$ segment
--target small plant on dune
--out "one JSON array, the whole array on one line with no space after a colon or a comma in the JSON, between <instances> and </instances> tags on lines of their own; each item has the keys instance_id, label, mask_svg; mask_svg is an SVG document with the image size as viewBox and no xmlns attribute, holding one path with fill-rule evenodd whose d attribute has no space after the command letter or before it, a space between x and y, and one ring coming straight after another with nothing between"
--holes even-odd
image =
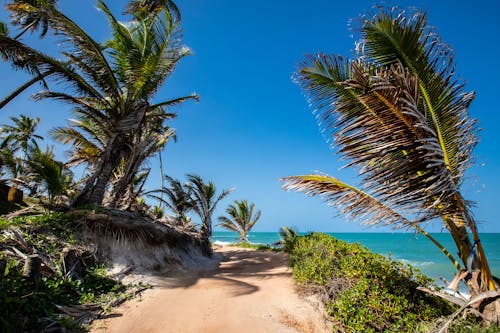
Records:
<instances>
[{"instance_id":1,"label":"small plant on dune","mask_svg":"<svg viewBox=\"0 0 500 333\"><path fill-rule=\"evenodd\" d=\"M261 211L255 211L255 205L252 203L249 204L247 200L243 200L239 201L235 200L226 210L226 214L229 216L222 216L218 218L220 223L218 225L228 230L236 232L240 235L240 242L248 242L248 233L254 226L259 219L261 215Z\"/></svg>"},{"instance_id":2,"label":"small plant on dune","mask_svg":"<svg viewBox=\"0 0 500 333\"><path fill-rule=\"evenodd\" d=\"M296 240L299 235L298 232L291 228L287 226L285 226L281 228L280 227L279 234L283 243L283 249L288 252L293 248L295 240Z\"/></svg>"}]
</instances>

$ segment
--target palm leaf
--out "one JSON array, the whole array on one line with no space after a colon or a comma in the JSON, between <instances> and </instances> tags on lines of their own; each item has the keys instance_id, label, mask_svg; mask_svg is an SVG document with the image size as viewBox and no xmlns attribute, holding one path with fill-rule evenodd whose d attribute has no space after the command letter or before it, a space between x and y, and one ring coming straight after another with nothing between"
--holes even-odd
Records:
<instances>
[{"instance_id":1,"label":"palm leaf","mask_svg":"<svg viewBox=\"0 0 500 333\"><path fill-rule=\"evenodd\" d=\"M367 225L387 225L397 229L403 229L414 228L417 232L421 233L434 243L450 260L458 270L463 269L459 263L435 238L420 227L420 221L411 221L390 207L366 192L345 183L333 177L327 175L311 174L313 175L292 176L281 179L284 182L283 189L303 192L311 196L321 196L331 206L335 206L338 210L352 220L357 220Z\"/></svg>"}]
</instances>

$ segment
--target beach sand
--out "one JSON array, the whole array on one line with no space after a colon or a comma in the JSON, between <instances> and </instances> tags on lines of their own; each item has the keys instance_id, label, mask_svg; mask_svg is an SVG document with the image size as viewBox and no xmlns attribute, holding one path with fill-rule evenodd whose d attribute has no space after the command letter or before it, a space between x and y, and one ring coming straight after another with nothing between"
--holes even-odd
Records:
<instances>
[{"instance_id":1,"label":"beach sand","mask_svg":"<svg viewBox=\"0 0 500 333\"><path fill-rule=\"evenodd\" d=\"M319 333L331 331L325 322L322 312L316 303L299 295L289 267L287 267L288 258L285 253L244 249L226 246L216 250L216 254L222 261L216 270L196 272L178 272L175 276L156 278L154 288L145 292L141 297L127 302L114 310L107 318L95 321L91 329L91 333L125 333L130 332L139 333L220 333L224 332L251 333L297 333Z\"/></svg>"}]
</instances>

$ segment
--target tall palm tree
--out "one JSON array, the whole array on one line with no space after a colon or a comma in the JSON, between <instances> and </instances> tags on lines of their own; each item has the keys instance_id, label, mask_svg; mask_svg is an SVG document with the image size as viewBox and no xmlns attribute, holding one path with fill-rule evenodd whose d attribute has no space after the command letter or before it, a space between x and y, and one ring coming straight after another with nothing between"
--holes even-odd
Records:
<instances>
[{"instance_id":1,"label":"tall palm tree","mask_svg":"<svg viewBox=\"0 0 500 333\"><path fill-rule=\"evenodd\" d=\"M102 204L107 187L114 171L125 157L149 138L145 134L149 122L158 123L158 119L165 119L165 109L189 99L196 99L198 96L192 95L156 103L151 102L155 94L172 72L180 59L189 54L189 50L182 45L180 34L180 17L177 7L170 1L130 1L128 13L132 19L126 23L119 23L102 0L98 0L98 6L108 19L111 26L113 38L103 45L97 42L75 23L56 8L54 2L41 0L16 0L7 6L15 19L13 23L23 27L26 20L33 15L62 37L61 43L64 48L65 62L55 60L27 46L5 34L0 34L0 51L15 67L25 69L32 72L37 69L43 73L45 78L53 78L67 88L65 92L46 91L36 95L37 99L49 98L64 101L74 106L76 111L95 124L99 124L108 130L100 153L91 167L91 173L82 191L75 201L73 205L92 204ZM142 164L134 160L128 172L123 175L127 180L131 180L138 169L137 165Z\"/></svg>"},{"instance_id":2,"label":"tall palm tree","mask_svg":"<svg viewBox=\"0 0 500 333\"><path fill-rule=\"evenodd\" d=\"M191 174L187 175L188 180L187 187L190 189L193 209L200 218L201 220L201 227L200 233L202 238L210 239L212 235L212 216L218 203L228 195L234 189L227 189L218 194L213 182L205 183L199 175Z\"/></svg>"},{"instance_id":3,"label":"tall palm tree","mask_svg":"<svg viewBox=\"0 0 500 333\"><path fill-rule=\"evenodd\" d=\"M309 194L322 196L331 204L341 208L349 216L373 225L386 224L401 228L408 227L421 229L422 223L439 217L454 239L461 264L448 255L457 268L470 271L466 281L472 296L488 290L498 290L498 285L493 278L470 209L470 203L459 193L464 173L472 162L472 152L477 142L475 121L469 117L468 108L474 95L465 91L463 83L457 80L452 52L429 26L425 13L409 13L392 9L382 9L375 15L364 18L361 29L362 41L357 59L351 61L340 56L320 54L306 57L295 79L306 92L311 103L315 107L321 128L331 134L340 154L349 161L348 165L359 169L363 190L322 174L286 177L284 188L303 191Z\"/></svg>"},{"instance_id":4,"label":"tall palm tree","mask_svg":"<svg viewBox=\"0 0 500 333\"><path fill-rule=\"evenodd\" d=\"M247 200L243 200L239 201L235 200L233 204L230 204L226 211L227 216L222 216L218 218L220 223L218 225L228 230L236 232L240 235L240 242L248 242L247 236L250 231L254 226L259 219L261 215L261 211L255 211L255 206L253 203L249 204Z\"/></svg>"},{"instance_id":5,"label":"tall palm tree","mask_svg":"<svg viewBox=\"0 0 500 333\"><path fill-rule=\"evenodd\" d=\"M0 149L6 148L10 149L14 153L20 150L26 155L29 146L38 147L38 143L37 140L43 140L43 137L35 133L37 127L40 121L40 118L31 118L22 114L18 117L9 117L15 125L3 125L0 129L0 139L1 137Z\"/></svg>"}]
</instances>

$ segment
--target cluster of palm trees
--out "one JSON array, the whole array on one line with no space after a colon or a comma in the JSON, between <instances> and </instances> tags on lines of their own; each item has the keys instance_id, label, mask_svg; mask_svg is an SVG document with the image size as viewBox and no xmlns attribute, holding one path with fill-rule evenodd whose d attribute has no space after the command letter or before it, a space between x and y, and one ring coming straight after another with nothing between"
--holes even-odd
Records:
<instances>
[{"instance_id":1,"label":"cluster of palm trees","mask_svg":"<svg viewBox=\"0 0 500 333\"><path fill-rule=\"evenodd\" d=\"M181 15L175 4L169 0L130 0L125 10L128 22L121 22L114 15L103 0L97 0L97 6L106 17L110 26L112 38L101 44L57 8L57 0L12 0L5 6L10 13L11 26L19 32L11 36L8 24L0 23L0 54L16 69L24 70L31 75L31 79L0 101L0 109L32 85L40 83L44 89L34 95L35 100L47 99L61 101L72 107L73 117L66 126L53 129L49 134L56 140L71 147L69 160L64 164L55 160L52 150L40 151L37 140L44 139L34 133L39 120L23 116L11 119L15 124L2 126L1 134L0 177L6 182L30 189L30 194L37 192L48 197L51 203L55 197L64 195L73 207L93 205L132 210L143 204L145 196L159 200L160 204L150 212L158 217L163 215L163 204L172 211L169 221L186 229L194 230L195 226L186 213L193 211L200 217L200 236L209 240L212 234L212 216L217 205L232 190L225 190L218 194L212 181L207 183L199 176L190 174L186 184L167 176L168 186L163 186L163 170L161 190L145 191L145 183L150 171L146 162L158 153L159 158L167 143L176 138L176 131L167 123L177 116L169 110L173 107L190 99L199 100L195 94L158 102L153 101L157 92L174 70L179 61L190 54L190 50L183 44L180 25ZM59 59L23 43L23 34L38 31L42 40L51 31L62 48ZM230 230L244 230L243 240L260 215L247 224L245 210L228 211L237 225ZM83 166L87 172L84 178L74 184L69 167ZM225 220L223 225L230 228L231 224ZM70 187L75 190L68 196Z\"/></svg>"},{"instance_id":2,"label":"cluster of palm trees","mask_svg":"<svg viewBox=\"0 0 500 333\"><path fill-rule=\"evenodd\" d=\"M168 121L175 117L170 108L187 100L199 98L194 94L165 101L153 102L156 93L173 71L178 61L191 53L182 42L180 24L180 13L172 1L130 1L125 9L129 22L120 22L102 0L97 1L98 8L106 17L110 25L112 38L104 43L97 42L78 25L58 9L56 0L14 0L5 5L11 16L11 26L21 31L12 37L6 24L1 24L0 35L0 54L16 69L26 70L33 77L0 102L1 108L27 88L40 81L44 89L34 95L35 100L48 99L61 101L72 107L75 117L68 126L54 129L51 134L56 140L72 146L71 156L66 166L84 165L88 174L71 203L75 207L86 205L105 205L118 208L129 208L136 199L148 175L147 160L162 151L167 143L175 136L175 130L168 125ZM42 39L51 31L62 47L59 60L22 42L22 37L27 31L39 31Z\"/></svg>"},{"instance_id":3,"label":"cluster of palm trees","mask_svg":"<svg viewBox=\"0 0 500 333\"><path fill-rule=\"evenodd\" d=\"M67 200L72 193L73 177L72 172L61 162L54 159L53 148L48 147L43 151L39 146L38 140L43 140L43 137L35 133L36 128L40 120L39 118L34 119L21 114L19 117L11 117L13 125L5 125L0 128L0 182L5 183L10 183L12 187L9 192L13 194L9 201L17 202L21 200L15 196L23 191L27 191L29 196L42 198L46 196L48 204L51 208L57 199Z\"/></svg>"},{"instance_id":4,"label":"cluster of palm trees","mask_svg":"<svg viewBox=\"0 0 500 333\"><path fill-rule=\"evenodd\" d=\"M187 174L187 183L180 180L166 175L168 185L160 189L146 192L145 195L158 201L160 205L155 208L158 217L163 216L162 204L164 204L170 211L172 215L164 217L169 223L187 231L196 231L196 226L189 215L192 211L200 218L200 236L206 239L210 239L212 235L212 217L219 202L228 196L235 189L226 189L218 193L213 182L204 182L200 176L193 174ZM219 224L222 228L239 233L241 242L248 242L248 233L259 219L262 211L255 211L255 205L245 200L235 200L226 210L227 216L222 216L218 217Z\"/></svg>"},{"instance_id":5,"label":"cluster of palm trees","mask_svg":"<svg viewBox=\"0 0 500 333\"><path fill-rule=\"evenodd\" d=\"M352 218L359 219L370 225L389 225L399 228L411 228L428 236L450 259L459 271L457 277L464 280L473 296L488 292L493 293L489 300L480 306L486 308L488 303L495 308L494 300L500 287L492 276L470 207L471 203L462 196L460 187L464 180L464 173L473 161L472 152L477 142L475 121L469 117L468 108L474 97L473 93L465 91L463 82L457 79L452 51L428 25L425 13L404 11L392 8L378 10L374 15L363 17L360 33L362 41L358 44L356 60L335 55L317 54L306 58L296 76L296 81L302 87L316 111L320 126L324 132L329 133L341 156L349 161L348 166L357 168L363 186L359 188L345 183L333 177L322 174L284 177L285 189L302 191L308 194L321 196ZM454 240L458 251L458 261L444 247L424 231L425 223L439 218ZM497 303L496 320L500 311Z\"/></svg>"}]
</instances>

